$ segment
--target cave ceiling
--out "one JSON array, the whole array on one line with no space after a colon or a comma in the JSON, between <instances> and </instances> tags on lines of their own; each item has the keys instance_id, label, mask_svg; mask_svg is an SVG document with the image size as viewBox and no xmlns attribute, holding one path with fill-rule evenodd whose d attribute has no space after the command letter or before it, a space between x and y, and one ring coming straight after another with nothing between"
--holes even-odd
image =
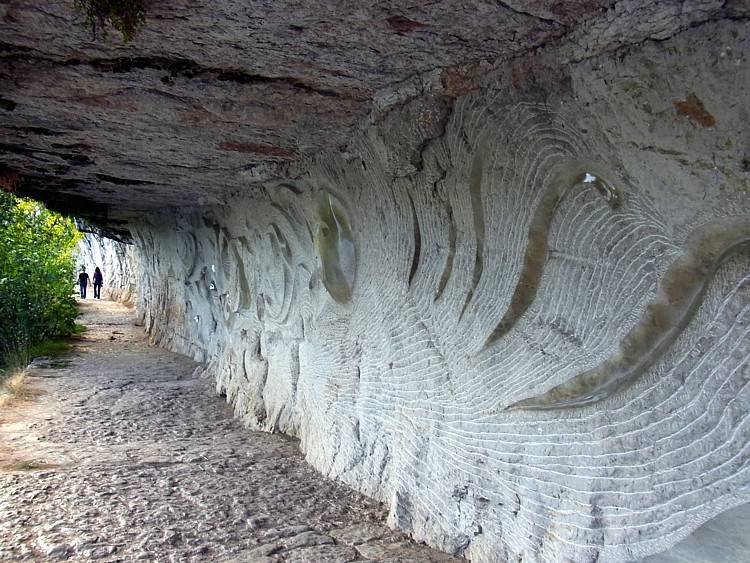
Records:
<instances>
[{"instance_id":1,"label":"cave ceiling","mask_svg":"<svg viewBox=\"0 0 750 563\"><path fill-rule=\"evenodd\" d=\"M327 151L348 151L355 132L377 121L407 100L427 94L441 105L492 79L493 72L512 61L545 56L561 66L607 51L626 48L648 39L664 39L685 28L713 19L747 16L748 9L743 1L551 0L377 2L312 1L308 2L242 1L193 2L182 0L152 2L144 29L128 44L114 31L94 37L68 1L33 2L0 0L0 172L21 176L20 191L76 215L115 224L138 215L175 207L214 205L254 185L294 179L302 173L306 161Z\"/></svg>"}]
</instances>

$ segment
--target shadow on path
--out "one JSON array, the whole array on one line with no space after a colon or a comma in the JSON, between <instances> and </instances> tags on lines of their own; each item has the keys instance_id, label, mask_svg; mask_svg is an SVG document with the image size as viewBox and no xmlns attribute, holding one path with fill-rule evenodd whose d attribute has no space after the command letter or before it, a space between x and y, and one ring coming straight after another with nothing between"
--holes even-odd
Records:
<instances>
[{"instance_id":1,"label":"shadow on path","mask_svg":"<svg viewBox=\"0 0 750 563\"><path fill-rule=\"evenodd\" d=\"M112 301L82 301L83 321L89 328L60 369L29 368L27 381L37 394L0 412L0 561L48 561L53 559L119 561L322 562L378 561L403 562L460 561L413 543L383 526L384 511L378 504L318 474L304 462L295 439L245 430L207 382L192 375L198 365L184 357L149 345L141 328L134 327L132 311Z\"/></svg>"}]
</instances>

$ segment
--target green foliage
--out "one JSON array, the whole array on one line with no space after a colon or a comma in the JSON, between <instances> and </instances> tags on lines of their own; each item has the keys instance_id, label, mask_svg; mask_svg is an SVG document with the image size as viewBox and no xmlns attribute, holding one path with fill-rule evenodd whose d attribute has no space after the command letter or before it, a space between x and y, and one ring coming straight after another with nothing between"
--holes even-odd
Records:
<instances>
[{"instance_id":1,"label":"green foliage","mask_svg":"<svg viewBox=\"0 0 750 563\"><path fill-rule=\"evenodd\" d=\"M48 339L30 346L30 355L32 358L44 356L51 357L58 356L70 350L72 345L69 339Z\"/></svg>"},{"instance_id":2,"label":"green foliage","mask_svg":"<svg viewBox=\"0 0 750 563\"><path fill-rule=\"evenodd\" d=\"M49 211L37 202L20 198L0 191L0 367L28 362L33 353L33 347L49 339L76 333L75 319L78 313L72 292L75 275L73 252L81 236L71 220Z\"/></svg>"},{"instance_id":3,"label":"green foliage","mask_svg":"<svg viewBox=\"0 0 750 563\"><path fill-rule=\"evenodd\" d=\"M107 34L107 24L111 26L122 34L123 41L129 43L145 23L148 4L148 0L73 0L74 9L83 15L87 24L91 29L95 40L98 28L105 38Z\"/></svg>"}]
</instances>

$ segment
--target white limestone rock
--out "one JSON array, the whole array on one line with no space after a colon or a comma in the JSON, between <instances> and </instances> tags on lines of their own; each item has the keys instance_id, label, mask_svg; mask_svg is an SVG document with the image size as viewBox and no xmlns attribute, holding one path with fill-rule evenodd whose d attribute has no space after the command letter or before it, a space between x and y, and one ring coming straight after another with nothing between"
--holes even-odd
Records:
<instances>
[{"instance_id":1,"label":"white limestone rock","mask_svg":"<svg viewBox=\"0 0 750 563\"><path fill-rule=\"evenodd\" d=\"M628 561L663 551L719 512L750 500L747 458L750 262L747 245L749 209L746 133L749 46L744 22L709 24L621 56L596 58L570 66L567 85L526 70L518 85L500 83L454 100L441 130L397 115L432 117L405 104L390 121L376 120L347 153L320 156L298 180L253 187L208 214L178 212L132 225L141 267L139 304L154 341L205 362L218 387L249 427L299 436L308 461L320 471L388 504L393 525L432 545L477 561ZM685 258L691 233L701 226L730 221L740 240L722 255L683 317L658 316L642 341L658 346L622 350L621 345L661 299L679 308L690 285L664 285L669 266ZM539 396L620 354L628 360L631 377L611 387L603 399L580 407L530 410L521 401ZM356 271L350 297L326 272ZM415 162L407 148L420 137L411 130L432 131ZM718 34L734 37L731 57L723 56ZM658 344L670 328L676 336Z\"/></svg>"}]
</instances>

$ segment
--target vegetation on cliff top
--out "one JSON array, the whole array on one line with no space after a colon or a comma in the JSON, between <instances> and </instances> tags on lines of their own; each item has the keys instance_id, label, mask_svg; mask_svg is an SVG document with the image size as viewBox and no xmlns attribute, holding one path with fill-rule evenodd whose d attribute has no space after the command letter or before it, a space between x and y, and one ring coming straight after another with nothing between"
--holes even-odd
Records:
<instances>
[{"instance_id":1,"label":"vegetation on cliff top","mask_svg":"<svg viewBox=\"0 0 750 563\"><path fill-rule=\"evenodd\" d=\"M148 4L148 0L72 0L75 11L83 15L87 26L91 28L92 34L95 40L99 30L104 38L107 34L108 24L121 33L124 42L129 43L145 23Z\"/></svg>"}]
</instances>

